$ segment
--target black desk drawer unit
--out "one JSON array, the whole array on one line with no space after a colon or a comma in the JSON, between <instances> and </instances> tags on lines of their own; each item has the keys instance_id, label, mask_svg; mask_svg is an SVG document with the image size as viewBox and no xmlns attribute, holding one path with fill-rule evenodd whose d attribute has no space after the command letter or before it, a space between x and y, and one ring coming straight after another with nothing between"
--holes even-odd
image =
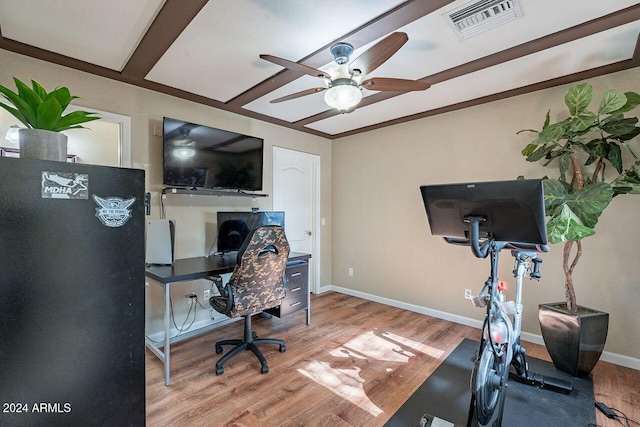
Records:
<instances>
[{"instance_id":1,"label":"black desk drawer unit","mask_svg":"<svg viewBox=\"0 0 640 427\"><path fill-rule=\"evenodd\" d=\"M280 317L308 308L308 262L304 261L294 261L287 264L285 274L287 279L286 288L286 295L280 306L265 311L275 316Z\"/></svg>"}]
</instances>

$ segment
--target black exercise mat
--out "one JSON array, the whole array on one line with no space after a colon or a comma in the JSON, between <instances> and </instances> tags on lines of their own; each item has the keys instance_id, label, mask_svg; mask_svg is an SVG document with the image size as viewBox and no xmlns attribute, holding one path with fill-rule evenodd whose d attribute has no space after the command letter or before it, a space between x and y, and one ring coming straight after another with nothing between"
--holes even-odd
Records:
<instances>
[{"instance_id":1,"label":"black exercise mat","mask_svg":"<svg viewBox=\"0 0 640 427\"><path fill-rule=\"evenodd\" d=\"M509 380L502 425L506 427L528 427L587 426L591 423L595 423L594 395L592 378L576 378L555 368L552 363L529 357L527 357L530 372L566 380L573 382L573 390L569 395L525 385L514 380ZM473 365L473 359L478 349L479 343L465 338L461 343L388 421L384 426L391 427L417 427L423 414L427 413L461 427L466 426L470 399L470 378Z\"/></svg>"}]
</instances>

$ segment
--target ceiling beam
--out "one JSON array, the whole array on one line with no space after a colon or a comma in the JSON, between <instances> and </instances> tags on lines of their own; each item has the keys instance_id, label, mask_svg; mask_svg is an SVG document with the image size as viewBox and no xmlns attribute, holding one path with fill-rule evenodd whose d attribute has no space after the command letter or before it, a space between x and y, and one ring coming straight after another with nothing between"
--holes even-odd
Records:
<instances>
[{"instance_id":1,"label":"ceiling beam","mask_svg":"<svg viewBox=\"0 0 640 427\"><path fill-rule=\"evenodd\" d=\"M122 74L141 81L150 71L209 0L166 0L162 7L123 69Z\"/></svg>"},{"instance_id":2,"label":"ceiling beam","mask_svg":"<svg viewBox=\"0 0 640 427\"><path fill-rule=\"evenodd\" d=\"M569 84L612 73L622 71L640 66L640 58L634 56L634 58L602 66L576 73L513 89L442 107L372 125L333 135L330 139L336 139L374 130L419 119L480 105L499 100L530 93L566 84Z\"/></svg>"}]
</instances>

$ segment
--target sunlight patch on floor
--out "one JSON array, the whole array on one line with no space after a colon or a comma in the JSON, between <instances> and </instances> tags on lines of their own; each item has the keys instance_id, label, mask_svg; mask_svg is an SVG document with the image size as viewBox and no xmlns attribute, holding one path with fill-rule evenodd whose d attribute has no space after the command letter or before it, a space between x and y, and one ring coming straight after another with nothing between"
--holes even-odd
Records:
<instances>
[{"instance_id":1,"label":"sunlight patch on floor","mask_svg":"<svg viewBox=\"0 0 640 427\"><path fill-rule=\"evenodd\" d=\"M390 332L386 332L381 335L384 337L420 352L426 354L435 358L439 358L444 355L445 352L442 350L419 342L399 336Z\"/></svg>"},{"instance_id":2,"label":"sunlight patch on floor","mask_svg":"<svg viewBox=\"0 0 640 427\"><path fill-rule=\"evenodd\" d=\"M385 361L402 363L406 363L410 358L416 356L413 353L403 350L402 347L377 335L372 331L361 335L349 341L342 346L330 352L333 357L357 357L363 359L371 358L380 361Z\"/></svg>"},{"instance_id":3,"label":"sunlight patch on floor","mask_svg":"<svg viewBox=\"0 0 640 427\"><path fill-rule=\"evenodd\" d=\"M365 379L361 375L362 368L351 364L359 361L365 361L369 377L376 365L372 362L394 363L401 364L406 363L419 353L438 358L443 355L444 351L404 337L389 332L381 333L374 331L370 331L354 338L329 352L334 364L339 364L340 368L331 366L332 362L313 360L297 371L374 416L378 415L384 412L370 400L364 390ZM388 373L395 369L395 365L384 367L384 371Z\"/></svg>"},{"instance_id":4,"label":"sunlight patch on floor","mask_svg":"<svg viewBox=\"0 0 640 427\"><path fill-rule=\"evenodd\" d=\"M383 411L370 401L363 388L364 380L360 376L360 368L356 367L352 369L340 369L332 368L328 362L311 361L302 369L298 369L299 372L341 397L350 402L374 416L380 415Z\"/></svg>"}]
</instances>

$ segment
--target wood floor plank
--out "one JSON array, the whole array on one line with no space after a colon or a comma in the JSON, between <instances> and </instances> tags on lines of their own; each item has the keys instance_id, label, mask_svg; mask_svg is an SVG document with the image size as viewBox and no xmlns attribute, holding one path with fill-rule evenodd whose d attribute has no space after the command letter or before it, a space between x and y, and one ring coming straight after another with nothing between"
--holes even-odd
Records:
<instances>
[{"instance_id":1,"label":"wood floor plank","mask_svg":"<svg viewBox=\"0 0 640 427\"><path fill-rule=\"evenodd\" d=\"M242 337L243 331L242 322L235 322L172 346L171 386L164 387L162 363L148 349L146 355L147 425L156 427L165 426L382 426L464 338L479 339L478 329L334 292L312 295L312 325L305 325L306 312L299 312L281 319L276 318L266 319L254 315L253 326L259 336L284 339L287 351L281 354L276 345L260 346L271 368L268 374L260 375L260 364L250 351L229 359L222 376L215 376L215 363L219 358L214 349L215 341ZM636 420L640 420L640 372L600 361L593 373L596 398ZM543 346L525 343L529 355L549 361L548 354ZM597 413L597 423L604 427L621 425Z\"/></svg>"}]
</instances>

